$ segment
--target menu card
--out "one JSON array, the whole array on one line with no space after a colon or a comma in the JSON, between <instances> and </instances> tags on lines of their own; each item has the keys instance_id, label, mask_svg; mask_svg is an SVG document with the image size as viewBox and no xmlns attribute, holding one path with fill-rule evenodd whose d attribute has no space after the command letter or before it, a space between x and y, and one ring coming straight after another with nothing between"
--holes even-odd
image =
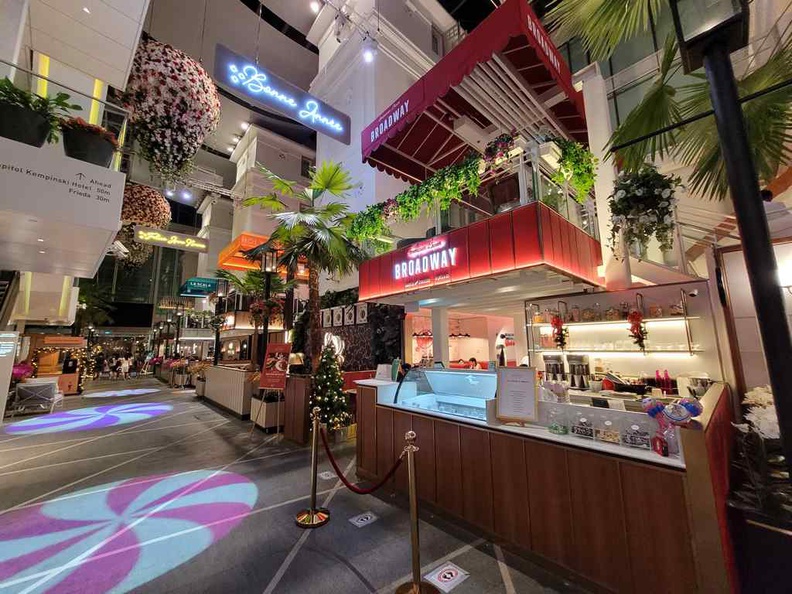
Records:
<instances>
[{"instance_id":1,"label":"menu card","mask_svg":"<svg viewBox=\"0 0 792 594\"><path fill-rule=\"evenodd\" d=\"M506 422L527 422L536 421L538 417L538 405L536 385L536 369L521 367L502 367L498 368L497 418Z\"/></svg>"}]
</instances>

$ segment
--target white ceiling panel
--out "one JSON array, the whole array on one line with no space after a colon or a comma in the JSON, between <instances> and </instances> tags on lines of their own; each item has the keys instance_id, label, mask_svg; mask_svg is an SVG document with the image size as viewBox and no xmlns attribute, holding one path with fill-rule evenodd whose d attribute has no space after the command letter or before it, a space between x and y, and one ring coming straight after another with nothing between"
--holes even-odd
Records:
<instances>
[{"instance_id":1,"label":"white ceiling panel","mask_svg":"<svg viewBox=\"0 0 792 594\"><path fill-rule=\"evenodd\" d=\"M120 88L124 88L141 30L149 0L30 0L30 25L33 49L48 55L56 60Z\"/></svg>"}]
</instances>

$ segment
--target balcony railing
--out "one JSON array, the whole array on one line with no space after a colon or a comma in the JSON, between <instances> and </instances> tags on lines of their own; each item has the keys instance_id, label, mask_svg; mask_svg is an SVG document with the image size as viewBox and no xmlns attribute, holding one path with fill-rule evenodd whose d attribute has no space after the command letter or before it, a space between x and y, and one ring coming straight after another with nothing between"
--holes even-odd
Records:
<instances>
[{"instance_id":1,"label":"balcony railing","mask_svg":"<svg viewBox=\"0 0 792 594\"><path fill-rule=\"evenodd\" d=\"M78 105L80 109L71 110L66 117L79 117L91 124L98 125L113 133L122 147L127 137L127 127L129 116L129 112L119 105L104 98L106 85L97 79L94 83L94 96L78 90L73 86L28 69L19 65L0 59L0 78L9 78L14 85L21 89L43 97L53 97L59 93L64 93L69 95L68 103ZM110 168L117 171L121 168L123 152L119 151L115 154Z\"/></svg>"}]
</instances>

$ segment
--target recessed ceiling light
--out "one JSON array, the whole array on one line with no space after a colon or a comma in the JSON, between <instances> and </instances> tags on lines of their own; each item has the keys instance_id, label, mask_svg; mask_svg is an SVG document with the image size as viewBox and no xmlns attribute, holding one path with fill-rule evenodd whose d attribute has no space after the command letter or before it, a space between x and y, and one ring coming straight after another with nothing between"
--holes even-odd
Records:
<instances>
[{"instance_id":1,"label":"recessed ceiling light","mask_svg":"<svg viewBox=\"0 0 792 594\"><path fill-rule=\"evenodd\" d=\"M318 14L321 8L321 5L319 1L315 0L310 3L310 7L312 11L314 14Z\"/></svg>"},{"instance_id":2,"label":"recessed ceiling light","mask_svg":"<svg viewBox=\"0 0 792 594\"><path fill-rule=\"evenodd\" d=\"M46 252L46 250L39 250L40 255L41 254L45 254Z\"/></svg>"},{"instance_id":3,"label":"recessed ceiling light","mask_svg":"<svg viewBox=\"0 0 792 594\"><path fill-rule=\"evenodd\" d=\"M172 197L174 194L173 190L171 189L166 189L165 191L165 195L168 197Z\"/></svg>"},{"instance_id":4,"label":"recessed ceiling light","mask_svg":"<svg viewBox=\"0 0 792 594\"><path fill-rule=\"evenodd\" d=\"M188 190L186 189L181 192L182 199L191 199L192 197L192 193Z\"/></svg>"},{"instance_id":5,"label":"recessed ceiling light","mask_svg":"<svg viewBox=\"0 0 792 594\"><path fill-rule=\"evenodd\" d=\"M241 129L246 131L250 126L250 123L246 122L242 122L241 125Z\"/></svg>"},{"instance_id":6,"label":"recessed ceiling light","mask_svg":"<svg viewBox=\"0 0 792 594\"><path fill-rule=\"evenodd\" d=\"M235 144L239 142L241 139L241 137L237 135L234 135L233 137L233 141Z\"/></svg>"},{"instance_id":7,"label":"recessed ceiling light","mask_svg":"<svg viewBox=\"0 0 792 594\"><path fill-rule=\"evenodd\" d=\"M235 149L235 147L230 145L227 148L228 152L233 153Z\"/></svg>"},{"instance_id":8,"label":"recessed ceiling light","mask_svg":"<svg viewBox=\"0 0 792 594\"><path fill-rule=\"evenodd\" d=\"M82 9L86 14L91 14L91 12L89 8L85 6L83 6Z\"/></svg>"},{"instance_id":9,"label":"recessed ceiling light","mask_svg":"<svg viewBox=\"0 0 792 594\"><path fill-rule=\"evenodd\" d=\"M44 242L44 239L42 238L38 238L37 241L40 242Z\"/></svg>"}]
</instances>

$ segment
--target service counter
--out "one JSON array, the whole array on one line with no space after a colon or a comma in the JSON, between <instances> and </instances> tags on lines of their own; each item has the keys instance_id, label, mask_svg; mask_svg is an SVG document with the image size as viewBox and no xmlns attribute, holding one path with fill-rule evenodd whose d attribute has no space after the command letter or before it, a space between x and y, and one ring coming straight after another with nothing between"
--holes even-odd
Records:
<instances>
[{"instance_id":1,"label":"service counter","mask_svg":"<svg viewBox=\"0 0 792 594\"><path fill-rule=\"evenodd\" d=\"M461 520L494 539L535 560L569 574L597 592L729 592L733 568L726 516L732 411L727 386L715 383L702 399L705 411L690 428L679 429L683 456L666 459L653 452L585 440L569 435L555 435L542 426L519 427L396 404L396 382L358 381L357 474L364 479L377 482L387 473L404 446L404 434L411 429L417 434L416 470L418 495L423 505ZM407 491L407 472L402 466L391 481L394 488Z\"/></svg>"},{"instance_id":2,"label":"service counter","mask_svg":"<svg viewBox=\"0 0 792 594\"><path fill-rule=\"evenodd\" d=\"M208 367L205 372L206 377L205 398L220 407L242 418L249 417L251 412L251 399L257 387L252 382L253 373L242 367L235 367L219 365Z\"/></svg>"}]
</instances>

